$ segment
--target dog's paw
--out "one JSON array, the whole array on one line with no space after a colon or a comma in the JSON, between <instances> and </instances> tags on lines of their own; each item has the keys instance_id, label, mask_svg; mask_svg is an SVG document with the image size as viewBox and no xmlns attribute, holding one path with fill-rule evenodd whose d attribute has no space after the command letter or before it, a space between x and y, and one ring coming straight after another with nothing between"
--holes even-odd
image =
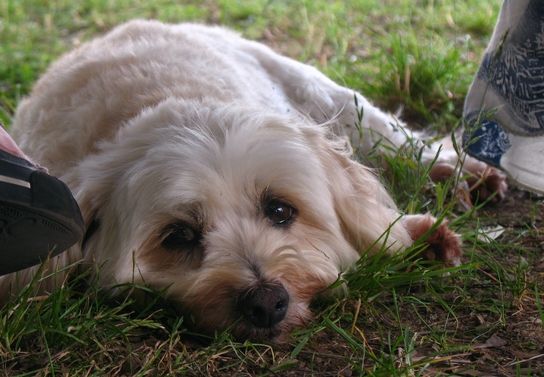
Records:
<instances>
[{"instance_id":1,"label":"dog's paw","mask_svg":"<svg viewBox=\"0 0 544 377\"><path fill-rule=\"evenodd\" d=\"M489 199L491 202L496 203L501 201L505 198L508 187L506 179L506 175L499 170L488 165L471 157L467 157L462 170L467 174L467 178L466 178L472 198L476 201L484 201Z\"/></svg>"},{"instance_id":2,"label":"dog's paw","mask_svg":"<svg viewBox=\"0 0 544 377\"><path fill-rule=\"evenodd\" d=\"M415 241L425 236L424 243L428 246L422 251L422 255L429 260L440 260L447 266L457 266L461 264L461 258L462 254L461 241L459 235L449 229L445 220L435 226L436 220L433 216L426 214L424 215L409 215L404 218L403 223L411 237Z\"/></svg>"},{"instance_id":3,"label":"dog's paw","mask_svg":"<svg viewBox=\"0 0 544 377\"><path fill-rule=\"evenodd\" d=\"M488 200L492 203L497 203L501 201L505 198L508 187L505 174L501 171L471 157L467 157L462 169L461 179L455 188L455 194L464 208L467 209L471 208L474 203L482 202ZM430 174L430 178L435 182L442 182L455 176L458 172L455 166L445 162L438 162L431 167Z\"/></svg>"}]
</instances>

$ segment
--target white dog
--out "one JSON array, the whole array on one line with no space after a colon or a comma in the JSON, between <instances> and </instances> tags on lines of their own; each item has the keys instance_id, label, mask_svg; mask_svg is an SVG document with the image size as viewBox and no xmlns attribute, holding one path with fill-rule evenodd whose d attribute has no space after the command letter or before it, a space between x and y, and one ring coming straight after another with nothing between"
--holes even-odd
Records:
<instances>
[{"instance_id":1,"label":"white dog","mask_svg":"<svg viewBox=\"0 0 544 377\"><path fill-rule=\"evenodd\" d=\"M153 21L132 21L69 53L53 64L18 108L13 128L17 140L29 156L65 181L71 188L81 208L88 230L82 243L51 262L62 265L81 259L100 266L100 281L106 286L137 281L159 288L191 314L200 330L210 332L230 327L238 337L276 339L309 319L309 301L329 286L364 253L386 247L392 252L405 248L432 227L435 220L429 215L402 216L372 171L351 159L346 137L362 149L371 147L381 138L398 147L414 135L394 118L371 105L363 96L338 85L313 68L277 54L264 45L243 39L227 29L190 24L168 25ZM458 236L441 223L427 241L430 245L425 255L458 265L461 252ZM491 189L502 195L505 189L504 176L471 159L468 170L491 183ZM439 176L454 174L458 156L450 149L441 153L433 173ZM2 279L2 291L16 290L31 277L32 271ZM423 157L428 162L435 157L438 145L426 150ZM358 113L363 113L362 134L356 126Z\"/></svg>"}]
</instances>

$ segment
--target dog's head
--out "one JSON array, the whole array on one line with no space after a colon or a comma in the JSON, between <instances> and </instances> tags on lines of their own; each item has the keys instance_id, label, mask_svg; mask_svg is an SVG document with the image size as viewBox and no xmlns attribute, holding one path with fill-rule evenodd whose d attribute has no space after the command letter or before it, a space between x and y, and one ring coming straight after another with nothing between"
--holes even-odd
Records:
<instances>
[{"instance_id":1,"label":"dog's head","mask_svg":"<svg viewBox=\"0 0 544 377\"><path fill-rule=\"evenodd\" d=\"M234 107L204 108L195 103L184 103L168 100L145 112L128 123L115 139L102 145L98 153L90 157L80 165L76 187L77 197L87 222L100 223L97 231L86 240L83 251L86 258L102 265L101 274L105 285L138 281L166 290L168 297L180 303L201 329L209 332L229 328L238 337L277 339L310 318L309 303L358 258L358 252L370 248L396 218L396 212L386 192L368 169L350 160L341 143L326 137L324 128L305 124L303 120ZM408 244L412 241L403 227L394 225L386 238L393 248Z\"/></svg>"}]
</instances>

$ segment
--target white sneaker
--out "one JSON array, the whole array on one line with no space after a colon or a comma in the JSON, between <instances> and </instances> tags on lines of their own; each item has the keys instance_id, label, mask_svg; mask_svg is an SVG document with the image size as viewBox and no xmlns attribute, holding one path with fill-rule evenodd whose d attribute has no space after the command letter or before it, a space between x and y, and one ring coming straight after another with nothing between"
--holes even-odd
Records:
<instances>
[{"instance_id":1,"label":"white sneaker","mask_svg":"<svg viewBox=\"0 0 544 377\"><path fill-rule=\"evenodd\" d=\"M493 34L485 53L479 70L472 84L465 101L464 114L466 125L464 136L464 146L469 155L502 169L508 174L512 181L529 190L544 194L544 0L505 0Z\"/></svg>"}]
</instances>

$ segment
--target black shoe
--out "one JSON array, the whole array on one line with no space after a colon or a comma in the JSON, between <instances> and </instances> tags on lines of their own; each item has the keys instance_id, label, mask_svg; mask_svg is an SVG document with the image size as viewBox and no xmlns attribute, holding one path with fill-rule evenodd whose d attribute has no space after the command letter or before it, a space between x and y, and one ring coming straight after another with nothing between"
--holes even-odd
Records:
<instances>
[{"instance_id":1,"label":"black shoe","mask_svg":"<svg viewBox=\"0 0 544 377\"><path fill-rule=\"evenodd\" d=\"M66 250L82 238L84 226L80 210L68 187L58 179L43 172L26 160L0 150L0 275L23 269L39 263Z\"/></svg>"}]
</instances>

